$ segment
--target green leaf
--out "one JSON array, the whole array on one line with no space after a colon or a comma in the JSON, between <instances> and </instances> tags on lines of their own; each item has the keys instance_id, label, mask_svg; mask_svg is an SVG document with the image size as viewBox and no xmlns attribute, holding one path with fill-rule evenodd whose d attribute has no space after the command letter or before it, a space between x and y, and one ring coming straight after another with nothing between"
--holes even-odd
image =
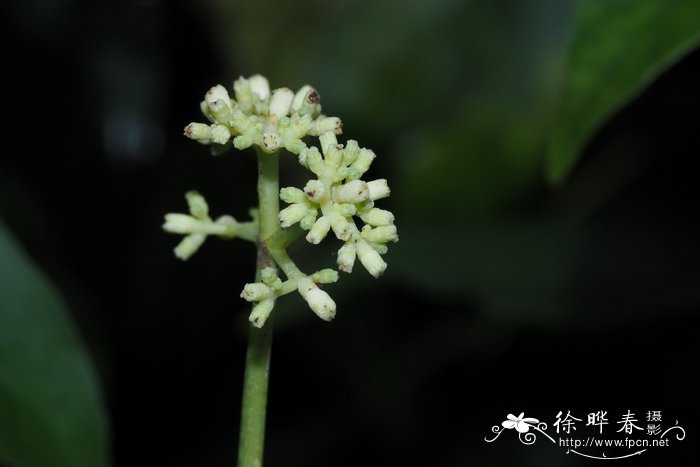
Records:
<instances>
[{"instance_id":1,"label":"green leaf","mask_svg":"<svg viewBox=\"0 0 700 467\"><path fill-rule=\"evenodd\" d=\"M108 456L106 419L94 369L58 293L43 274L30 260L0 221L0 461L19 467L99 467L109 465Z\"/></svg>"},{"instance_id":2,"label":"green leaf","mask_svg":"<svg viewBox=\"0 0 700 467\"><path fill-rule=\"evenodd\" d=\"M697 45L700 35L700 3L695 0L589 0L581 2L576 18L566 74L566 82L561 104L552 130L547 154L546 175L550 182L561 182L574 166L584 146L598 128L623 105L642 91L662 72Z\"/></svg>"}]
</instances>

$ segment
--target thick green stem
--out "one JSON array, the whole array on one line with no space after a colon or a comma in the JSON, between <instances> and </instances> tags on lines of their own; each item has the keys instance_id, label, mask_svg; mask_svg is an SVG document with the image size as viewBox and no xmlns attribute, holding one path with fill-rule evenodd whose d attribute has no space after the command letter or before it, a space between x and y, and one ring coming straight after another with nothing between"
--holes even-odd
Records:
<instances>
[{"instance_id":1,"label":"thick green stem","mask_svg":"<svg viewBox=\"0 0 700 467\"><path fill-rule=\"evenodd\" d=\"M271 353L273 316L271 315L261 330L251 325L247 352L243 391L238 458L238 467L261 467L263 458L270 357ZM270 253L263 240L277 233L280 228L278 217L279 211L279 165L278 154L266 154L258 151L258 175L259 221L260 227L258 245L256 280L260 281L260 271L265 267L275 265Z\"/></svg>"}]
</instances>

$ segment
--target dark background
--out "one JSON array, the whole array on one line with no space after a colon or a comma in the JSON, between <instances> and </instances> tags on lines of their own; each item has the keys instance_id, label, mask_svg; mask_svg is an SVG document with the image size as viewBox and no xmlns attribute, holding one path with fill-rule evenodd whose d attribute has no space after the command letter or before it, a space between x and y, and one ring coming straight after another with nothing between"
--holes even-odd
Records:
<instances>
[{"instance_id":1,"label":"dark background","mask_svg":"<svg viewBox=\"0 0 700 467\"><path fill-rule=\"evenodd\" d=\"M254 157L248 150L212 159L207 150L181 136L183 125L200 118L198 104L208 87L259 72L269 77L273 87L312 84L319 88L325 112L343 118L345 134L379 154L370 174L387 178L395 191L382 205L395 212L401 241L390 248L387 274L376 282L361 268L328 289L340 308L332 325L316 319L299 297L286 299L277 314L270 391L266 466L441 465L589 465L592 461L566 454L543 440L526 448L509 431L491 445L482 440L510 413L536 417L551 425L560 409L582 418L590 411L608 410L611 426L629 409L641 419L648 410L663 410L665 426L677 421L688 430L686 440L623 462L629 465L689 465L695 443L697 350L700 295L698 188L700 108L700 54L695 52L682 59L606 123L586 147L576 168L563 184L551 186L542 177L540 148L524 163L515 159L528 140L528 114L538 115L538 103L506 98L501 109L467 99L482 92L500 93L521 75L508 76L483 92L492 72L501 77L513 70L471 69L469 63L500 64L490 58L510 29L546 10L547 31L562 27L572 13L556 2L501 2L502 16L494 6L464 7L452 2L400 11L398 3L304 2L298 4L140 1L88 2L36 0L2 8L5 120L0 175L0 216L62 292L96 363L110 418L115 465L233 466L236 448L248 308L238 295L254 269L254 249L249 243L211 240L186 264L171 254L177 239L160 231L163 213L185 211L184 192L195 188L205 193L214 216L227 213L243 219L255 200ZM307 270L334 265L335 244L293 247L292 254ZM454 154L450 175L464 181L445 185L440 170L430 166L431 151ZM282 186L303 185L305 174L294 162L283 163ZM474 33L461 28L476 10L495 22ZM511 159L494 141L516 134ZM545 37L522 47L555 48ZM474 37L491 38L492 50Z\"/></svg>"}]
</instances>

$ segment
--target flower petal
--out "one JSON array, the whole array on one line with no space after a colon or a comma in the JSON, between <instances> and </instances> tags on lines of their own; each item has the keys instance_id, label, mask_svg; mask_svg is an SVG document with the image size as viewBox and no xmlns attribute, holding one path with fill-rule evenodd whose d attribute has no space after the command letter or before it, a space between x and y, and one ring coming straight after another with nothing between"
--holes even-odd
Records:
<instances>
[{"instance_id":1,"label":"flower petal","mask_svg":"<svg viewBox=\"0 0 700 467\"><path fill-rule=\"evenodd\" d=\"M507 421L502 422L502 426L507 429L511 429L515 427L516 426L516 422L511 420L507 420Z\"/></svg>"},{"instance_id":2,"label":"flower petal","mask_svg":"<svg viewBox=\"0 0 700 467\"><path fill-rule=\"evenodd\" d=\"M529 425L520 421L518 422L517 422L515 426L516 430L520 433L527 433L529 430Z\"/></svg>"}]
</instances>

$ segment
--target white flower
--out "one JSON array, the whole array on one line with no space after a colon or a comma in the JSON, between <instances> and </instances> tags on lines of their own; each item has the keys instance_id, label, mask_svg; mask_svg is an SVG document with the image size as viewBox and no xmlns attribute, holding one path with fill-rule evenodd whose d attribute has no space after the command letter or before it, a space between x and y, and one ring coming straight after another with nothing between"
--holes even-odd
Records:
<instances>
[{"instance_id":1,"label":"white flower","mask_svg":"<svg viewBox=\"0 0 700 467\"><path fill-rule=\"evenodd\" d=\"M326 236L330 229L331 225L328 216L322 216L314 223L306 237L306 239L309 243L316 244L320 243Z\"/></svg>"},{"instance_id":2,"label":"white flower","mask_svg":"<svg viewBox=\"0 0 700 467\"><path fill-rule=\"evenodd\" d=\"M369 192L369 199L373 200L373 201L387 197L390 195L390 190L387 183L386 179L379 179L368 182L367 185Z\"/></svg>"},{"instance_id":3,"label":"white flower","mask_svg":"<svg viewBox=\"0 0 700 467\"><path fill-rule=\"evenodd\" d=\"M519 433L527 433L530 427L536 425L540 420L533 418L524 418L524 412L522 412L517 418L512 414L507 414L507 420L502 422L502 426L507 429L511 429L515 428Z\"/></svg>"},{"instance_id":4,"label":"white flower","mask_svg":"<svg viewBox=\"0 0 700 467\"><path fill-rule=\"evenodd\" d=\"M258 74L251 76L248 80L250 86L250 90L257 95L262 101L268 98L270 94L270 89L268 80L264 77Z\"/></svg>"},{"instance_id":5,"label":"white flower","mask_svg":"<svg viewBox=\"0 0 700 467\"><path fill-rule=\"evenodd\" d=\"M337 187L336 186L334 200L340 203L361 203L368 199L370 195L368 184L360 180L353 180Z\"/></svg>"},{"instance_id":6,"label":"white flower","mask_svg":"<svg viewBox=\"0 0 700 467\"><path fill-rule=\"evenodd\" d=\"M362 220L366 223L373 226L382 226L389 225L393 224L394 220L394 215L390 211L384 210L377 208L370 208L370 209L362 211L359 215Z\"/></svg>"},{"instance_id":7,"label":"white flower","mask_svg":"<svg viewBox=\"0 0 700 467\"><path fill-rule=\"evenodd\" d=\"M203 243L207 235L200 233L192 233L183 238L174 250L176 257L183 260L186 260L196 252Z\"/></svg>"},{"instance_id":8,"label":"white flower","mask_svg":"<svg viewBox=\"0 0 700 467\"><path fill-rule=\"evenodd\" d=\"M219 124L215 124L217 125L212 125L211 130L211 141L218 144L226 144L231 137L230 129L227 126Z\"/></svg>"},{"instance_id":9,"label":"white flower","mask_svg":"<svg viewBox=\"0 0 700 467\"><path fill-rule=\"evenodd\" d=\"M255 302L263 300L269 298L273 295L273 291L266 284L262 283L246 283L244 288L240 295L244 299L249 302Z\"/></svg>"},{"instance_id":10,"label":"white flower","mask_svg":"<svg viewBox=\"0 0 700 467\"><path fill-rule=\"evenodd\" d=\"M179 234L189 234L199 229L200 225L199 221L190 215L175 213L170 213L165 215L165 222L162 227L167 232Z\"/></svg>"},{"instance_id":11,"label":"white flower","mask_svg":"<svg viewBox=\"0 0 700 467\"><path fill-rule=\"evenodd\" d=\"M307 302L314 313L322 319L326 321L330 321L335 317L336 311L336 304L326 292L322 290L308 277L305 277L298 280L298 291Z\"/></svg>"},{"instance_id":12,"label":"white flower","mask_svg":"<svg viewBox=\"0 0 700 467\"><path fill-rule=\"evenodd\" d=\"M378 252L364 240L358 240L356 243L357 255L363 265L370 274L376 278L380 276L385 270L388 264L383 260Z\"/></svg>"},{"instance_id":13,"label":"white flower","mask_svg":"<svg viewBox=\"0 0 700 467\"><path fill-rule=\"evenodd\" d=\"M343 245L338 251L337 256L337 262L339 270L347 273L351 273L353 268L356 257L356 249L353 243L349 242Z\"/></svg>"},{"instance_id":14,"label":"white flower","mask_svg":"<svg viewBox=\"0 0 700 467\"><path fill-rule=\"evenodd\" d=\"M271 313L274 307L274 299L268 298L257 303L253 308L249 316L249 320L254 327L260 328L263 326Z\"/></svg>"},{"instance_id":15,"label":"white flower","mask_svg":"<svg viewBox=\"0 0 700 467\"><path fill-rule=\"evenodd\" d=\"M269 112L271 116L274 116L278 119L288 115L294 98L294 93L288 88L280 88L273 91L271 96L270 103Z\"/></svg>"},{"instance_id":16,"label":"white flower","mask_svg":"<svg viewBox=\"0 0 700 467\"><path fill-rule=\"evenodd\" d=\"M211 129L209 125L201 123L193 122L184 127L184 135L191 139L198 141L203 144L209 144L211 141Z\"/></svg>"},{"instance_id":17,"label":"white flower","mask_svg":"<svg viewBox=\"0 0 700 467\"><path fill-rule=\"evenodd\" d=\"M309 209L307 205L303 201L298 203L291 204L279 212L280 225L284 228L290 227L292 225L300 221L307 213Z\"/></svg>"}]
</instances>

